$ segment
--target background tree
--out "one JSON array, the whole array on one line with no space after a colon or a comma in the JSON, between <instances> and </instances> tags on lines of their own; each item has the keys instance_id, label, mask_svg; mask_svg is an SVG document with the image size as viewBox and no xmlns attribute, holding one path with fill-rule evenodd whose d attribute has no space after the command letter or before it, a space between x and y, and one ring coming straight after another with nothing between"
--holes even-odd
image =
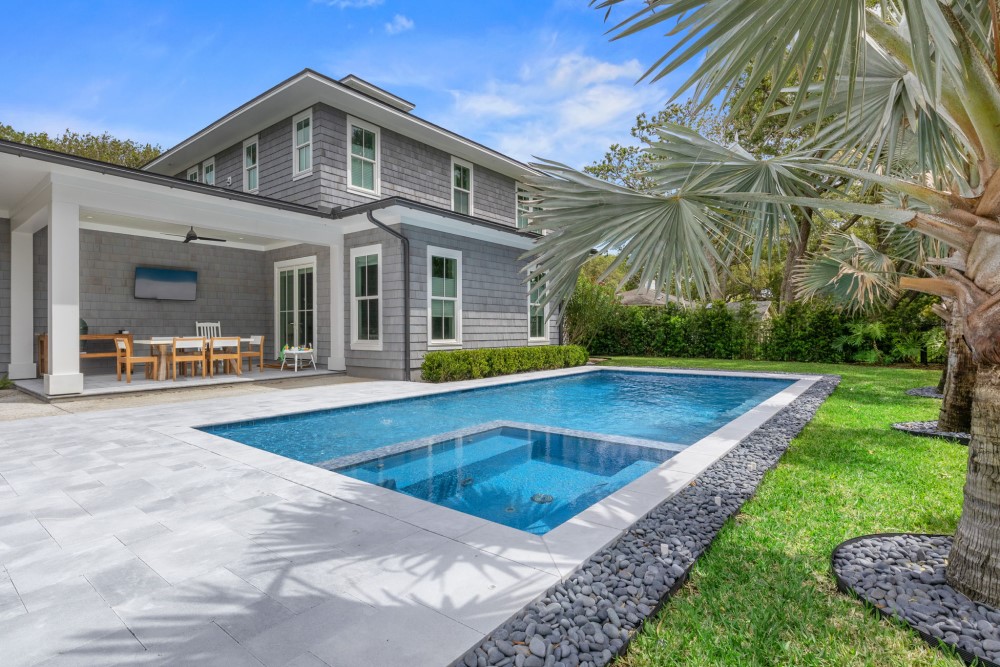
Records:
<instances>
[{"instance_id":1,"label":"background tree","mask_svg":"<svg viewBox=\"0 0 1000 667\"><path fill-rule=\"evenodd\" d=\"M700 106L721 98L730 109L744 109L765 77L799 84L769 92L762 108L769 109L784 94L789 100L781 115L787 128L813 127L806 146L787 154L761 160L739 146L723 146L675 124L656 128L656 140L649 146L651 191L636 192L546 160L537 165L545 174L530 179L542 206L533 216L533 228L547 230L533 251L536 274L545 276L548 299L561 299L573 290L578 270L593 249L617 248L645 283L656 277L663 283L707 293L713 269L731 249L747 249L754 264L780 243L783 230L795 230L795 210L834 211L846 216L858 215L913 230L953 248L941 276L883 276L886 290L911 289L949 299L977 367L964 506L949 557L948 582L974 599L1000 607L1000 439L1000 127L1000 4L992 0L881 0L869 8L867 0L651 0L616 26L617 38L648 29L666 30L677 41L647 74L656 81L691 63L695 71L677 92L691 91ZM886 195L882 203L857 202L852 195L877 185ZM605 0L597 5L610 11L622 0Z\"/></svg>"},{"instance_id":2,"label":"background tree","mask_svg":"<svg viewBox=\"0 0 1000 667\"><path fill-rule=\"evenodd\" d=\"M28 133L19 131L8 125L0 123L0 139L29 145L96 160L133 168L138 168L158 156L163 151L159 145L119 139L106 132L98 135L90 133L78 133L67 129L63 134L51 136L44 132Z\"/></svg>"}]
</instances>

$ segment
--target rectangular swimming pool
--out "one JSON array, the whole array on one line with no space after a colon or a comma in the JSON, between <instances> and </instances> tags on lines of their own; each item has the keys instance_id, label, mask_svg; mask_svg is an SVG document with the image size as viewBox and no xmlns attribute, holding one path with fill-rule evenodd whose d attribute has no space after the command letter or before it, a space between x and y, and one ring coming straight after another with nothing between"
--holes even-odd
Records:
<instances>
[{"instance_id":1,"label":"rectangular swimming pool","mask_svg":"<svg viewBox=\"0 0 1000 667\"><path fill-rule=\"evenodd\" d=\"M551 378L518 382L279 417L201 427L205 432L328 469L521 530L543 534L783 390L796 381L782 378L707 375L599 369Z\"/></svg>"}]
</instances>

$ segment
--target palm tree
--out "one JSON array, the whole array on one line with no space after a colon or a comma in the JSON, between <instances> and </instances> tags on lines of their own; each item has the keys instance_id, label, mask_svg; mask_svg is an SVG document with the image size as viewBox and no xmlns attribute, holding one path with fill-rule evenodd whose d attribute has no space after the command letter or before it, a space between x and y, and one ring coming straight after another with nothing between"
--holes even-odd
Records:
<instances>
[{"instance_id":1,"label":"palm tree","mask_svg":"<svg viewBox=\"0 0 1000 667\"><path fill-rule=\"evenodd\" d=\"M695 72L677 89L704 104L721 98L738 111L762 79L801 82L783 91L792 101L781 111L790 129L806 125L818 128L800 152L758 160L737 145L721 146L679 126L661 126L648 149L654 191L640 193L595 179L556 162L539 161L540 175L531 179L540 207L533 216L534 229L547 231L532 253L533 276L544 276L550 301L571 293L577 271L593 249L616 248L641 281L706 294L712 270L730 248L746 248L755 262L775 248L782 235L795 239L795 210L834 211L902 226L952 248L940 275L886 277L885 289L915 290L947 298L976 366L969 461L963 508L948 566L949 583L973 598L1000 607L1000 138L1000 1L990 0L648 0L645 6L613 27L616 39L649 29L667 31L674 43L646 75L656 81L690 64ZM880 204L857 201L856 192L875 187L885 194ZM609 13L623 0L593 0ZM775 89L763 108L771 110L782 91ZM732 84L742 76L749 76L737 90Z\"/></svg>"}]
</instances>

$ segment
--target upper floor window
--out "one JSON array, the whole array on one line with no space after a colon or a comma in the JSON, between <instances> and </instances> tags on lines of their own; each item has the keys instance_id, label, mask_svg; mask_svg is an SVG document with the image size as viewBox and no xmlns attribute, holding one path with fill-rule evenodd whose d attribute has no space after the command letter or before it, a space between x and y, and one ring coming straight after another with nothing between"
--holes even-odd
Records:
<instances>
[{"instance_id":1,"label":"upper floor window","mask_svg":"<svg viewBox=\"0 0 1000 667\"><path fill-rule=\"evenodd\" d=\"M215 162L214 157L202 162L202 182L209 185L215 185Z\"/></svg>"},{"instance_id":2,"label":"upper floor window","mask_svg":"<svg viewBox=\"0 0 1000 667\"><path fill-rule=\"evenodd\" d=\"M259 188L258 140L256 135L244 141L243 146L243 189L247 192L256 193Z\"/></svg>"},{"instance_id":3,"label":"upper floor window","mask_svg":"<svg viewBox=\"0 0 1000 667\"><path fill-rule=\"evenodd\" d=\"M351 310L352 330L351 344L353 349L381 349L380 325L381 315L380 287L381 277L381 244L350 249L350 255L353 268L351 279L352 311Z\"/></svg>"},{"instance_id":4,"label":"upper floor window","mask_svg":"<svg viewBox=\"0 0 1000 667\"><path fill-rule=\"evenodd\" d=\"M309 109L293 117L293 177L312 173L312 110Z\"/></svg>"},{"instance_id":5,"label":"upper floor window","mask_svg":"<svg viewBox=\"0 0 1000 667\"><path fill-rule=\"evenodd\" d=\"M462 289L461 284L461 252L442 248L437 248L428 246L428 287L429 343L434 344L461 344Z\"/></svg>"},{"instance_id":6,"label":"upper floor window","mask_svg":"<svg viewBox=\"0 0 1000 667\"><path fill-rule=\"evenodd\" d=\"M196 165L190 168L189 168L186 174L186 180L195 182L199 182L199 170L198 165Z\"/></svg>"},{"instance_id":7,"label":"upper floor window","mask_svg":"<svg viewBox=\"0 0 1000 667\"><path fill-rule=\"evenodd\" d=\"M349 188L369 194L378 194L380 186L379 163L379 128L349 117L348 122L349 158Z\"/></svg>"},{"instance_id":8,"label":"upper floor window","mask_svg":"<svg viewBox=\"0 0 1000 667\"><path fill-rule=\"evenodd\" d=\"M529 215L535 208L528 203L533 199L528 190L522 184L516 183L516 227L520 229L526 227L529 222Z\"/></svg>"},{"instance_id":9,"label":"upper floor window","mask_svg":"<svg viewBox=\"0 0 1000 667\"><path fill-rule=\"evenodd\" d=\"M452 210L463 214L472 215L473 211L472 193L473 189L473 172L471 164L453 157L452 162L452 178L453 200Z\"/></svg>"}]
</instances>

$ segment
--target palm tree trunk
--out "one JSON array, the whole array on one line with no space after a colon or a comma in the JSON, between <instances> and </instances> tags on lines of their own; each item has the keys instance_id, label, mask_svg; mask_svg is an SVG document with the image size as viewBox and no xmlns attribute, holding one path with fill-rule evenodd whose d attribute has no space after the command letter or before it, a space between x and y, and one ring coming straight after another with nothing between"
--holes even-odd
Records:
<instances>
[{"instance_id":1,"label":"palm tree trunk","mask_svg":"<svg viewBox=\"0 0 1000 667\"><path fill-rule=\"evenodd\" d=\"M939 415L938 426L940 431L969 433L972 421L972 407L977 369L970 350L964 338L964 318L954 315L947 328L949 341L948 352L947 378L943 393L944 397Z\"/></svg>"},{"instance_id":2,"label":"palm tree trunk","mask_svg":"<svg viewBox=\"0 0 1000 667\"><path fill-rule=\"evenodd\" d=\"M948 372L948 366L947 363L942 373L937 388L938 393L943 395L944 393L949 373Z\"/></svg>"},{"instance_id":3,"label":"palm tree trunk","mask_svg":"<svg viewBox=\"0 0 1000 667\"><path fill-rule=\"evenodd\" d=\"M1000 606L1000 365L981 365L977 370L973 409L972 437L969 449L969 458L962 513L956 532L947 568L947 579L952 586L974 600L994 606Z\"/></svg>"},{"instance_id":4,"label":"palm tree trunk","mask_svg":"<svg viewBox=\"0 0 1000 667\"><path fill-rule=\"evenodd\" d=\"M797 214L799 221L797 238L789 243L783 274L780 298L780 309L784 310L787 305L795 302L796 292L796 286L793 280L793 272L807 251L812 228L811 223L811 209L807 215Z\"/></svg>"}]
</instances>

